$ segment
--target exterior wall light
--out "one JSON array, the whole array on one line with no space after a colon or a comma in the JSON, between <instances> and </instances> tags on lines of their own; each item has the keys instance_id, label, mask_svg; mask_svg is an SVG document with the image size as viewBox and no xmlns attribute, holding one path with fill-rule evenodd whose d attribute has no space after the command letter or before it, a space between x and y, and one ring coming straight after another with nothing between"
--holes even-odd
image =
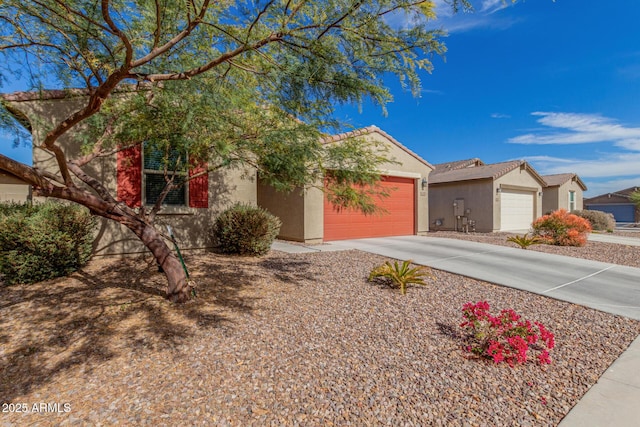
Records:
<instances>
[{"instance_id":1,"label":"exterior wall light","mask_svg":"<svg viewBox=\"0 0 640 427\"><path fill-rule=\"evenodd\" d=\"M496 191L497 194L501 193L501 188L497 188Z\"/></svg>"},{"instance_id":2,"label":"exterior wall light","mask_svg":"<svg viewBox=\"0 0 640 427\"><path fill-rule=\"evenodd\" d=\"M423 177L421 181L421 186L422 190L425 190L427 188L428 184L427 178L425 177Z\"/></svg>"}]
</instances>

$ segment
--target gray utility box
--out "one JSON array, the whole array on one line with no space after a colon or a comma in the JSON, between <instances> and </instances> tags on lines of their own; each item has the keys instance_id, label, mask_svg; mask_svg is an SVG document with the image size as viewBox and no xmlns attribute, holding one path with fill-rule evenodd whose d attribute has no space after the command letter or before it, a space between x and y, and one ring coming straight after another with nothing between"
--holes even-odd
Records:
<instances>
[{"instance_id":1,"label":"gray utility box","mask_svg":"<svg viewBox=\"0 0 640 427\"><path fill-rule=\"evenodd\" d=\"M465 214L464 199L456 199L453 204L454 208L454 216L459 217L465 216Z\"/></svg>"}]
</instances>

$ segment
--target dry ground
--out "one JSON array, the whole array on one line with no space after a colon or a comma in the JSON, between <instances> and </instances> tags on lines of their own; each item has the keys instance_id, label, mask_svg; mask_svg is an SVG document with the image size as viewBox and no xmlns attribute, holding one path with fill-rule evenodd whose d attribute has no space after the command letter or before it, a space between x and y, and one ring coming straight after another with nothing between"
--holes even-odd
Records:
<instances>
[{"instance_id":1,"label":"dry ground","mask_svg":"<svg viewBox=\"0 0 640 427\"><path fill-rule=\"evenodd\" d=\"M6 403L0 416L0 426L54 425L430 425L555 425L640 332L639 322L539 296L437 271L437 280L425 287L410 287L404 298L397 290L365 281L369 271L385 259L356 251L292 255L274 252L263 258L238 258L209 253L189 253L186 260L198 284L198 299L178 307L163 299L164 279L149 260L94 259L84 270L65 278L35 284L0 287L0 401ZM513 368L467 357L459 327L462 303L487 299L495 309L511 307L528 319L541 321L556 334L557 348L551 353L555 363L542 369L533 363ZM59 412L44 414L6 412L24 404L30 412L39 403L59 404Z\"/></svg>"}]
</instances>

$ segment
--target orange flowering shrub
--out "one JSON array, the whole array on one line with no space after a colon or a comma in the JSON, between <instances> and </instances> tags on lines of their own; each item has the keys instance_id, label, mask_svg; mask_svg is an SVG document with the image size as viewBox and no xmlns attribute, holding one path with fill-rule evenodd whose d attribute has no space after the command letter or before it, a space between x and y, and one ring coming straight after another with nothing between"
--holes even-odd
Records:
<instances>
[{"instance_id":1,"label":"orange flowering shrub","mask_svg":"<svg viewBox=\"0 0 640 427\"><path fill-rule=\"evenodd\" d=\"M534 236L539 237L544 243L563 246L582 246L586 243L588 234L592 229L591 225L589 221L576 215L568 213L565 209L561 209L536 219L532 225Z\"/></svg>"}]
</instances>

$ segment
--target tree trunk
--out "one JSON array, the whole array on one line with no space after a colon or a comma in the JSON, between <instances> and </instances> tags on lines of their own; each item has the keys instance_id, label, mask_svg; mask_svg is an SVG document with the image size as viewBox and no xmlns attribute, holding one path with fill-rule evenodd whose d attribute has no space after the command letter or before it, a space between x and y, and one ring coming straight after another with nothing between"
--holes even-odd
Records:
<instances>
[{"instance_id":1,"label":"tree trunk","mask_svg":"<svg viewBox=\"0 0 640 427\"><path fill-rule=\"evenodd\" d=\"M151 252L165 273L168 282L167 293L167 298L174 302L184 302L190 299L192 287L189 283L181 263L156 228L139 213L114 199L108 194L99 195L76 186L61 186L59 181L55 185L36 169L18 162L0 154L0 170L8 172L22 179L34 187L34 195L49 197L72 201L88 208L92 214L118 222L131 230Z\"/></svg>"},{"instance_id":2,"label":"tree trunk","mask_svg":"<svg viewBox=\"0 0 640 427\"><path fill-rule=\"evenodd\" d=\"M142 223L142 227L135 227L139 230L130 229L136 233L142 242L153 254L158 264L162 269L166 276L168 284L166 297L173 302L181 303L190 299L192 288L188 282L185 269L183 268L182 264L153 225Z\"/></svg>"}]
</instances>

